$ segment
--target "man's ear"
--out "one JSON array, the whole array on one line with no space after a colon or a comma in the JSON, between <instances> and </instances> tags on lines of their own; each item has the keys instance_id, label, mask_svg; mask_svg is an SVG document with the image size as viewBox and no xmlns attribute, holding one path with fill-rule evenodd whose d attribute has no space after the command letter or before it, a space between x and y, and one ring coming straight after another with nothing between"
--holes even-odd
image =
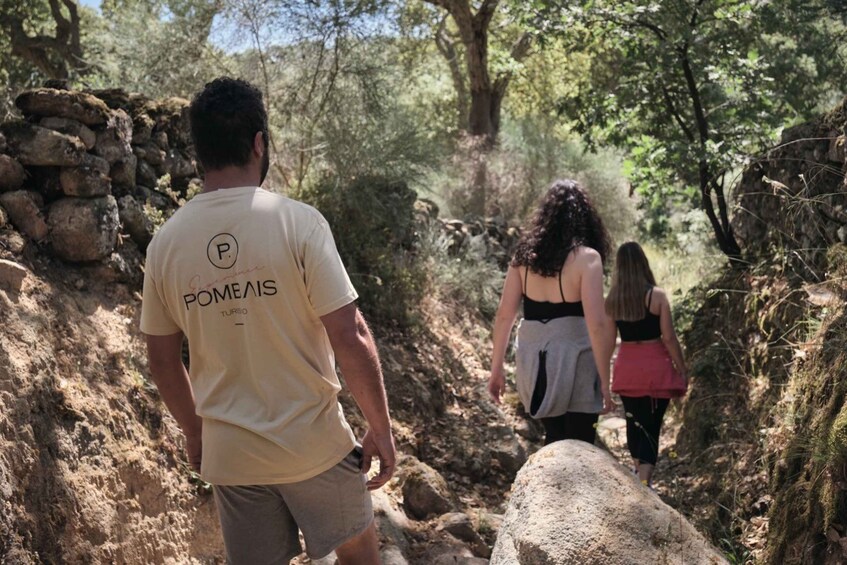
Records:
<instances>
[{"instance_id":1,"label":"man's ear","mask_svg":"<svg viewBox=\"0 0 847 565\"><path fill-rule=\"evenodd\" d=\"M261 132L257 132L254 137L254 143L253 150L257 157L261 157L267 150L267 149L263 133Z\"/></svg>"}]
</instances>

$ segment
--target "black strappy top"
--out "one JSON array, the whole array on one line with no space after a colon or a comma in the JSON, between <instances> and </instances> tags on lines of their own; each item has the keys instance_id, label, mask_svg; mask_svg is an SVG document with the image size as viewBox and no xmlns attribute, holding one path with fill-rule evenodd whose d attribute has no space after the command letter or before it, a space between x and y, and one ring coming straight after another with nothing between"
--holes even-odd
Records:
<instances>
[{"instance_id":1,"label":"black strappy top","mask_svg":"<svg viewBox=\"0 0 847 565\"><path fill-rule=\"evenodd\" d=\"M653 288L652 286L649 291L645 317L640 320L634 321L629 321L617 320L616 324L619 330L622 342L651 341L661 338L660 316L653 314L650 310L650 306L652 298Z\"/></svg>"},{"instance_id":2,"label":"black strappy top","mask_svg":"<svg viewBox=\"0 0 847 565\"><path fill-rule=\"evenodd\" d=\"M562 302L536 301L530 298L526 294L526 287L528 278L529 268L526 268L523 290L523 303L524 319L538 321L546 322L553 319L565 317L584 317L583 305L581 301L571 302L565 301L561 280L562 271L559 272L559 285Z\"/></svg>"}]
</instances>

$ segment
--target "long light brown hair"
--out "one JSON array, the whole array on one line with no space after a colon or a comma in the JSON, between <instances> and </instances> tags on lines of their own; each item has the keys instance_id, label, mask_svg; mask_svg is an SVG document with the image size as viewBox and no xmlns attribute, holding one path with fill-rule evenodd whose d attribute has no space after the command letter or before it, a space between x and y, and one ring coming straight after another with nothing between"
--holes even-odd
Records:
<instances>
[{"instance_id":1,"label":"long light brown hair","mask_svg":"<svg viewBox=\"0 0 847 565\"><path fill-rule=\"evenodd\" d=\"M656 281L644 251L638 243L633 241L622 244L617 250L610 291L605 302L606 313L616 320L635 321L643 319L647 313L645 294L651 287L656 286Z\"/></svg>"}]
</instances>

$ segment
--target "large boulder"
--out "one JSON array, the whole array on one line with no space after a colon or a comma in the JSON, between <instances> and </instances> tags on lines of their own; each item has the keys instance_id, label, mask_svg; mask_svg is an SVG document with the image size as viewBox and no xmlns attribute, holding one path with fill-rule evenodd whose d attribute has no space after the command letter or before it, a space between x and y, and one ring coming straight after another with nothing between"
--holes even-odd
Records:
<instances>
[{"instance_id":1,"label":"large boulder","mask_svg":"<svg viewBox=\"0 0 847 565\"><path fill-rule=\"evenodd\" d=\"M94 131L80 122L71 119L59 117L45 117L40 122L40 126L62 133L80 138L87 150L91 150L94 146L96 141L96 135Z\"/></svg>"},{"instance_id":2,"label":"large boulder","mask_svg":"<svg viewBox=\"0 0 847 565\"><path fill-rule=\"evenodd\" d=\"M0 154L0 191L18 190L23 184L26 177L26 173L22 165L12 158L7 155Z\"/></svg>"},{"instance_id":3,"label":"large boulder","mask_svg":"<svg viewBox=\"0 0 847 565\"><path fill-rule=\"evenodd\" d=\"M62 168L60 175L60 182L62 190L67 196L89 197L104 196L111 193L111 185L109 175L109 165L106 160L91 154L86 154L80 166L71 168Z\"/></svg>"},{"instance_id":4,"label":"large boulder","mask_svg":"<svg viewBox=\"0 0 847 565\"><path fill-rule=\"evenodd\" d=\"M7 212L11 223L23 234L36 241L42 240L49 234L49 228L44 219L42 211L44 204L42 196L38 193L30 191L19 190L0 194L0 203Z\"/></svg>"},{"instance_id":5,"label":"large boulder","mask_svg":"<svg viewBox=\"0 0 847 565\"><path fill-rule=\"evenodd\" d=\"M88 93L48 88L41 88L24 92L15 99L16 106L25 114L40 116L52 116L68 118L82 123L89 126L102 124L107 121L109 114L109 108L103 101Z\"/></svg>"},{"instance_id":6,"label":"large boulder","mask_svg":"<svg viewBox=\"0 0 847 565\"><path fill-rule=\"evenodd\" d=\"M512 488L512 494L490 561L491 565L557 565L574 564L620 565L642 563L726 564L726 560L681 514L661 501L657 495L639 482L635 476L606 452L585 442L569 440L552 443L536 452L518 474Z\"/></svg>"},{"instance_id":7,"label":"large boulder","mask_svg":"<svg viewBox=\"0 0 847 565\"><path fill-rule=\"evenodd\" d=\"M127 159L132 153L131 145L133 124L131 118L122 110L118 109L111 112L109 119L105 127L97 131L94 153L105 159L111 164Z\"/></svg>"},{"instance_id":8,"label":"large boulder","mask_svg":"<svg viewBox=\"0 0 847 565\"><path fill-rule=\"evenodd\" d=\"M109 195L97 198L64 198L53 203L48 212L48 222L52 231L52 244L55 254L64 261L81 262L99 260L110 256L115 247L119 226L118 206L113 196Z\"/></svg>"},{"instance_id":9,"label":"large boulder","mask_svg":"<svg viewBox=\"0 0 847 565\"><path fill-rule=\"evenodd\" d=\"M24 165L41 166L78 166L82 160L86 150L84 143L77 137L64 134L42 127L21 121L12 121L0 125L0 130L6 137L9 153L16 157L19 162Z\"/></svg>"}]
</instances>

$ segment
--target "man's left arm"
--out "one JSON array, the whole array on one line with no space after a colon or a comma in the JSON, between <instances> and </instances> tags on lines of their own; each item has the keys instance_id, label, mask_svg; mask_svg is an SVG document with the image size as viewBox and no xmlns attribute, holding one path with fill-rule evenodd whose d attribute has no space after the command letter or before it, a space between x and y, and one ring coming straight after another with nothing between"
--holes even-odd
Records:
<instances>
[{"instance_id":1,"label":"man's left arm","mask_svg":"<svg viewBox=\"0 0 847 565\"><path fill-rule=\"evenodd\" d=\"M189 376L181 357L183 338L183 332L168 335L147 335L148 360L152 378L163 400L185 435L189 463L195 471L200 472L202 448L202 420L196 413L194 394L190 383Z\"/></svg>"}]
</instances>

